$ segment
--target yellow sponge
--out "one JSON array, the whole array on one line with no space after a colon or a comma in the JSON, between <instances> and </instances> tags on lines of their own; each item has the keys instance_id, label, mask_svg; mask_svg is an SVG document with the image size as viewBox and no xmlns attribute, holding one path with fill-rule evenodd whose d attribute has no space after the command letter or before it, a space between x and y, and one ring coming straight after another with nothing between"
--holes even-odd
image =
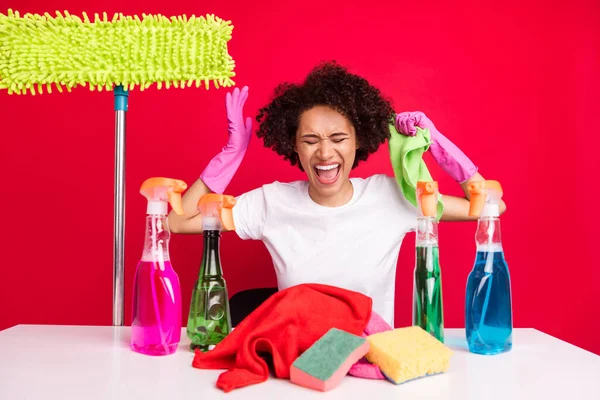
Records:
<instances>
[{"instance_id":1,"label":"yellow sponge","mask_svg":"<svg viewBox=\"0 0 600 400\"><path fill-rule=\"evenodd\" d=\"M418 326L412 326L374 334L367 337L371 349L366 355L368 361L378 366L387 379L397 384L403 383L410 380L447 371L449 367L449 363L453 352L434 337Z\"/></svg>"}]
</instances>

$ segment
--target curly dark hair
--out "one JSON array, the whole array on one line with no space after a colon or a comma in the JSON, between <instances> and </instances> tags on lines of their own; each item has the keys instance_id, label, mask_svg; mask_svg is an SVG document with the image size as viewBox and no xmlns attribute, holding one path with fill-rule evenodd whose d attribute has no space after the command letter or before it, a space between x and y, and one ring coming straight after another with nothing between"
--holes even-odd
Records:
<instances>
[{"instance_id":1,"label":"curly dark hair","mask_svg":"<svg viewBox=\"0 0 600 400\"><path fill-rule=\"evenodd\" d=\"M354 126L359 147L356 151L355 161L352 168L356 167L360 161L365 161L373 153L390 137L389 124L393 123L394 113L391 102L383 97L379 90L362 77L349 73L346 68L341 66L334 61L320 63L312 70L301 85L286 83L280 84L275 90L274 98L268 105L260 109L257 119L260 125L256 135L263 139L265 147L270 148L290 162L292 166L297 164L303 170L294 147L298 127L302 113L316 106L322 105L331 107L346 117Z\"/></svg>"}]
</instances>

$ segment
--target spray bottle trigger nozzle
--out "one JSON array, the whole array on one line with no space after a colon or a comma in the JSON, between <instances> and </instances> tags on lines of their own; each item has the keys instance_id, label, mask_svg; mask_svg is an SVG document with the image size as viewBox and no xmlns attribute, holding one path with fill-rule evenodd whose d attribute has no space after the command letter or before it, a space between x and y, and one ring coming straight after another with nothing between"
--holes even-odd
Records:
<instances>
[{"instance_id":1,"label":"spray bottle trigger nozzle","mask_svg":"<svg viewBox=\"0 0 600 400\"><path fill-rule=\"evenodd\" d=\"M172 191L168 191L167 194L168 202L170 203L172 208L175 213L179 215L183 215L185 213L184 212L182 204L181 193L176 192Z\"/></svg>"},{"instance_id":2,"label":"spray bottle trigger nozzle","mask_svg":"<svg viewBox=\"0 0 600 400\"><path fill-rule=\"evenodd\" d=\"M471 182L468 186L468 190L470 194L470 201L469 216L478 217L481 215L486 203L493 204L498 204L502 196L503 191L499 181L487 180Z\"/></svg>"},{"instance_id":3,"label":"spray bottle trigger nozzle","mask_svg":"<svg viewBox=\"0 0 600 400\"><path fill-rule=\"evenodd\" d=\"M233 219L232 208L236 205L236 200L234 196L212 193L202 195L198 202L198 208L204 218L209 217L216 217L221 224L221 228L227 231L235 231L235 227Z\"/></svg>"},{"instance_id":4,"label":"spray bottle trigger nozzle","mask_svg":"<svg viewBox=\"0 0 600 400\"><path fill-rule=\"evenodd\" d=\"M437 205L439 198L438 185L437 181L418 181L417 184L417 194L419 205L420 211L423 216L430 217L435 217L437 212Z\"/></svg>"},{"instance_id":5,"label":"spray bottle trigger nozzle","mask_svg":"<svg viewBox=\"0 0 600 400\"><path fill-rule=\"evenodd\" d=\"M175 179L160 177L154 177L145 180L142 184L139 192L148 199L149 204L153 202L169 202L177 215L182 215L184 213L181 199L181 193L187 189L187 185L184 181ZM165 204L164 212L166 212L166 204Z\"/></svg>"}]
</instances>

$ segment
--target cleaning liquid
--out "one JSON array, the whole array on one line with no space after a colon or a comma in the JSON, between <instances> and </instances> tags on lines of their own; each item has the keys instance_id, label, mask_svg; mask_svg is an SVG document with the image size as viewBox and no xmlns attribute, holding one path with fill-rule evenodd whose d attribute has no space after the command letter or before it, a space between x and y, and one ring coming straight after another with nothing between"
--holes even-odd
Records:
<instances>
[{"instance_id":1,"label":"cleaning liquid","mask_svg":"<svg viewBox=\"0 0 600 400\"><path fill-rule=\"evenodd\" d=\"M470 351L477 354L490 355L511 351L512 346L512 309L510 276L508 266L505 259L502 246L499 216L499 203L502 196L502 189L499 183L495 181L483 181L470 184L471 204L470 215L479 217L476 236L477 252L474 267L468 278L466 293L466 306L465 323L467 340Z\"/></svg>"},{"instance_id":2,"label":"cleaning liquid","mask_svg":"<svg viewBox=\"0 0 600 400\"><path fill-rule=\"evenodd\" d=\"M208 351L213 346L221 342L231 331L231 322L228 293L225 280L223 277L220 258L220 244L221 232L224 222L232 221L231 210L236 200L230 196L214 194L209 194L202 197L199 202L199 209L202 215L204 246L203 256L198 279L193 290L187 328L187 334L191 341L190 350Z\"/></svg>"},{"instance_id":3,"label":"cleaning liquid","mask_svg":"<svg viewBox=\"0 0 600 400\"><path fill-rule=\"evenodd\" d=\"M443 343L444 339L443 308L442 294L441 271L439 263L438 230L438 224L436 218L436 211L439 194L437 182L417 182L417 193L420 215L417 220L416 255L416 266L414 271L413 306L413 325L419 326Z\"/></svg>"},{"instance_id":4,"label":"cleaning liquid","mask_svg":"<svg viewBox=\"0 0 600 400\"><path fill-rule=\"evenodd\" d=\"M131 348L135 351L143 354L160 356L174 353L180 341L181 331L181 293L179 279L170 262L169 249L169 242L170 236L167 219L167 202L170 202L176 213L182 214L181 199L181 194L186 188L186 184L182 181L165 178L150 178L143 183L140 191L148 200L145 240L142 257L137 267L134 279L133 300L133 318L131 326Z\"/></svg>"}]
</instances>

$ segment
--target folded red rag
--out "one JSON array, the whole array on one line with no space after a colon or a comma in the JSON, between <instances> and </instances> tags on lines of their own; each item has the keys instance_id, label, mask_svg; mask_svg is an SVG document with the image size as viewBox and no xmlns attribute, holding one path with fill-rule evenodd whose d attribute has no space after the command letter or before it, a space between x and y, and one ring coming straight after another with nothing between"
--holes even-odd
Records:
<instances>
[{"instance_id":1,"label":"folded red rag","mask_svg":"<svg viewBox=\"0 0 600 400\"><path fill-rule=\"evenodd\" d=\"M373 299L360 293L323 284L301 284L278 292L273 295L247 317L220 343L211 351L204 353L197 350L192 364L194 368L207 369L229 369L220 375L217 381L217 387L227 392L237 388L266 381L269 374L268 364L259 354L268 353L272 355L275 376L289 379L291 365L297 358L330 329L334 327L356 335L361 335L370 319Z\"/></svg>"}]
</instances>

